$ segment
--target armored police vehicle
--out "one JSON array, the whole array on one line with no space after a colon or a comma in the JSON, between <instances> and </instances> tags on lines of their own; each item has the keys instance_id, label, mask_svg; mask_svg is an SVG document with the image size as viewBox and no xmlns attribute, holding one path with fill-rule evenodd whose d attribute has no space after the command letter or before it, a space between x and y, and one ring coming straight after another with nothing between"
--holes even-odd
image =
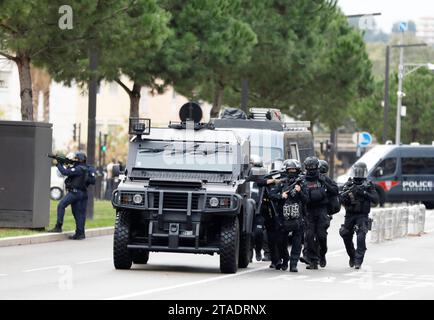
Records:
<instances>
[{"instance_id":1,"label":"armored police vehicle","mask_svg":"<svg viewBox=\"0 0 434 320\"><path fill-rule=\"evenodd\" d=\"M213 124L199 124L202 117L200 106L195 103L187 103L180 110L181 123L171 123L168 128L150 128L150 119L130 119L130 134L134 135L130 142L125 176L113 194L112 203L117 212L114 237L114 264L116 269L130 269L133 263L144 264L148 263L149 252L173 252L220 255L220 270L224 273L235 273L238 268L246 268L250 262L252 229L255 201L249 198L249 185L246 181L250 171L249 157L250 147L249 142L232 131L215 131Z\"/></svg>"},{"instance_id":2,"label":"armored police vehicle","mask_svg":"<svg viewBox=\"0 0 434 320\"><path fill-rule=\"evenodd\" d=\"M429 210L434 208L434 146L413 144L415 145L379 145L370 150L361 158L356 162L365 162L368 168L368 178L374 182L378 193L381 205L387 202L423 202ZM337 178L338 185L341 185L348 180L349 173Z\"/></svg>"}]
</instances>

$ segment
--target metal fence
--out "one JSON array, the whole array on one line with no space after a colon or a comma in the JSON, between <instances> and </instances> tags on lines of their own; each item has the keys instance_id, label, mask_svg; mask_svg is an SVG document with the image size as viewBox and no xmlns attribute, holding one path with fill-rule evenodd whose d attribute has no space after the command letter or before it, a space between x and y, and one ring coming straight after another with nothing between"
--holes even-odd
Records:
<instances>
[{"instance_id":1,"label":"metal fence","mask_svg":"<svg viewBox=\"0 0 434 320\"><path fill-rule=\"evenodd\" d=\"M418 205L400 206L388 208L374 209L371 212L371 218L373 219L373 223L371 233L371 242L378 243L408 236L419 236L423 234L425 229L426 207L422 204Z\"/></svg>"}]
</instances>

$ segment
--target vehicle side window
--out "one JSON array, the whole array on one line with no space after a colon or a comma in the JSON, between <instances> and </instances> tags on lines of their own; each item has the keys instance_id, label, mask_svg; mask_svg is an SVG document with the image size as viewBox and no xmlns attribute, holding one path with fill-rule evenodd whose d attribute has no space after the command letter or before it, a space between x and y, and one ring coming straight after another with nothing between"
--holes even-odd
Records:
<instances>
[{"instance_id":1,"label":"vehicle side window","mask_svg":"<svg viewBox=\"0 0 434 320\"><path fill-rule=\"evenodd\" d=\"M289 146L288 159L295 159L299 160L300 159L298 147L297 143L290 143Z\"/></svg>"},{"instance_id":2,"label":"vehicle side window","mask_svg":"<svg viewBox=\"0 0 434 320\"><path fill-rule=\"evenodd\" d=\"M383 160L378 167L381 167L382 169L382 175L377 175L380 176L388 176L392 175L396 172L397 160L396 158L391 158Z\"/></svg>"},{"instance_id":3,"label":"vehicle side window","mask_svg":"<svg viewBox=\"0 0 434 320\"><path fill-rule=\"evenodd\" d=\"M402 174L405 175L434 175L434 158L402 158Z\"/></svg>"}]
</instances>

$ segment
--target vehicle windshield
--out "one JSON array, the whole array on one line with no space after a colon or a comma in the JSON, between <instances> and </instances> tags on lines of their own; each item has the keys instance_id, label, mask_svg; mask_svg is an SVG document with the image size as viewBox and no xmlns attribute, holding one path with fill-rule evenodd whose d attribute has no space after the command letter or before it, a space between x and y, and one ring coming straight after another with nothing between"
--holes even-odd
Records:
<instances>
[{"instance_id":1,"label":"vehicle windshield","mask_svg":"<svg viewBox=\"0 0 434 320\"><path fill-rule=\"evenodd\" d=\"M251 154L259 155L262 159L265 164L269 164L276 160L281 159L283 159L283 152L280 148L274 147L268 147L252 146L251 149Z\"/></svg>"},{"instance_id":2,"label":"vehicle windshield","mask_svg":"<svg viewBox=\"0 0 434 320\"><path fill-rule=\"evenodd\" d=\"M234 146L226 143L181 142L167 141L151 141L142 143L137 152L135 167L138 168L150 169L194 171L207 171L232 172L233 166L237 163Z\"/></svg>"},{"instance_id":3,"label":"vehicle windshield","mask_svg":"<svg viewBox=\"0 0 434 320\"><path fill-rule=\"evenodd\" d=\"M361 157L356 163L363 162L367 165L368 172L370 172L374 167L384 156L391 148L391 146L376 146Z\"/></svg>"}]
</instances>

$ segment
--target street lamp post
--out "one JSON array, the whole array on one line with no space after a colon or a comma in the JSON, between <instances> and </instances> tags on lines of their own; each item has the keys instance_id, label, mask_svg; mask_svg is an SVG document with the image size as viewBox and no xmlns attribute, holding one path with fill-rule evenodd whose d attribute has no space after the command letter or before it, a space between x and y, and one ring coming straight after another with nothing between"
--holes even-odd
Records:
<instances>
[{"instance_id":1,"label":"street lamp post","mask_svg":"<svg viewBox=\"0 0 434 320\"><path fill-rule=\"evenodd\" d=\"M401 122L402 104L402 100L405 95L403 91L403 84L405 76L413 72L422 67L426 67L431 70L434 70L434 65L430 64L404 64L404 48L409 47L419 47L428 46L424 43L420 44L413 44L405 45L401 44L393 46L395 48L400 48L400 56L398 81L398 91L396 123L396 131L395 144L400 146L401 142ZM410 71L406 73L405 66L412 67Z\"/></svg>"},{"instance_id":2,"label":"street lamp post","mask_svg":"<svg viewBox=\"0 0 434 320\"><path fill-rule=\"evenodd\" d=\"M402 103L402 99L404 95L403 90L404 66L404 49L402 46L400 49L400 55L399 72L398 79L399 77L398 92L397 112L396 127L396 145L400 145L401 131L401 123Z\"/></svg>"}]
</instances>

